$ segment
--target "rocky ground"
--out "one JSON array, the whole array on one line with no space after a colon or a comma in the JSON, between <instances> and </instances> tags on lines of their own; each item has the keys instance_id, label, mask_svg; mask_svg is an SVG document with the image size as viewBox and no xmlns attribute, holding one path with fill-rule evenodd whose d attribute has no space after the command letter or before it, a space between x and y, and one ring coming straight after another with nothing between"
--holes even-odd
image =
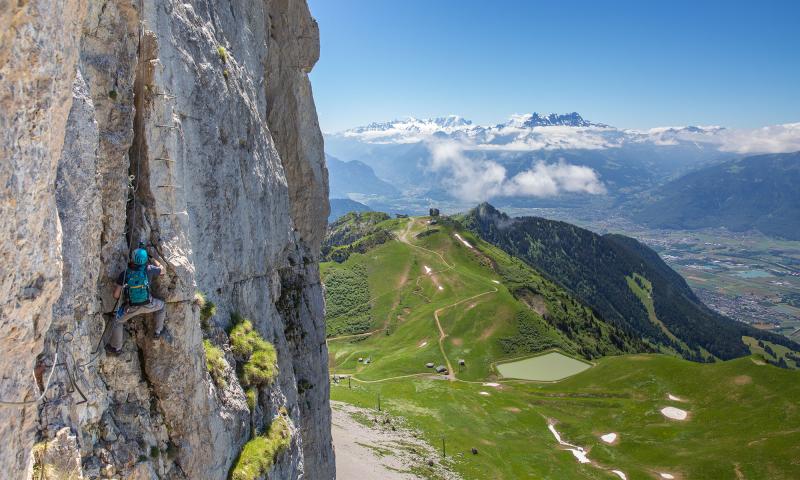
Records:
<instances>
[{"instance_id":1,"label":"rocky ground","mask_svg":"<svg viewBox=\"0 0 800 480\"><path fill-rule=\"evenodd\" d=\"M339 402L332 402L332 430L336 460L337 479L345 480L381 479L386 480L413 480L426 478L456 480L460 478L441 463L441 452L437 452L432 446L419 437L418 433L406 427L401 418Z\"/></svg>"}]
</instances>

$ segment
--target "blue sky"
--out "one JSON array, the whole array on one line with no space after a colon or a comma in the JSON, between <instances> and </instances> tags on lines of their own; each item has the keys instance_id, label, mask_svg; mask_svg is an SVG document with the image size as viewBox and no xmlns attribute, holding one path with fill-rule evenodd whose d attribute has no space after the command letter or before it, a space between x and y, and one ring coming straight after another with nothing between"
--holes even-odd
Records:
<instances>
[{"instance_id":1,"label":"blue sky","mask_svg":"<svg viewBox=\"0 0 800 480\"><path fill-rule=\"evenodd\" d=\"M513 113L579 111L586 119L629 128L692 124L749 127L800 121L800 1L720 2L583 1L359 0L308 0L311 10L321 27L321 58L311 75L322 131L335 131L373 121L389 120L409 115L421 117L460 114L479 123L498 123Z\"/></svg>"}]
</instances>

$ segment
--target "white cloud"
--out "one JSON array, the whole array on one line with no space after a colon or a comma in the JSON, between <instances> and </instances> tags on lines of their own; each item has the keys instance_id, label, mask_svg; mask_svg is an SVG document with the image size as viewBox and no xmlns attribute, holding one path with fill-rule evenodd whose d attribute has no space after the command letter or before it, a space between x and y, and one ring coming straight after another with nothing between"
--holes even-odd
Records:
<instances>
[{"instance_id":1,"label":"white cloud","mask_svg":"<svg viewBox=\"0 0 800 480\"><path fill-rule=\"evenodd\" d=\"M721 133L719 150L743 154L758 153L782 153L800 151L800 122L780 125L770 126L749 130L727 130Z\"/></svg>"},{"instance_id":2,"label":"white cloud","mask_svg":"<svg viewBox=\"0 0 800 480\"><path fill-rule=\"evenodd\" d=\"M509 178L506 169L495 161L471 158L464 154L464 145L453 141L441 141L427 144L431 154L430 170L450 175L443 183L450 193L465 201L476 202L500 196L532 197L543 197L554 196L565 192L574 193L602 194L606 191L596 172L589 167L572 165L562 161L548 164L542 161L537 162L533 167Z\"/></svg>"}]
</instances>

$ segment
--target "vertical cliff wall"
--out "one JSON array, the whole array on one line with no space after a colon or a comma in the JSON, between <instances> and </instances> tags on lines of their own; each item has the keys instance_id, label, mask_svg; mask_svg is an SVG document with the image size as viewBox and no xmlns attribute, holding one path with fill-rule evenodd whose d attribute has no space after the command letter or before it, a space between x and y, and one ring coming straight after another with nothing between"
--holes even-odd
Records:
<instances>
[{"instance_id":1,"label":"vertical cliff wall","mask_svg":"<svg viewBox=\"0 0 800 480\"><path fill-rule=\"evenodd\" d=\"M44 468L96 478L226 478L244 444L254 436L267 433L275 418L285 419L290 435L268 472L271 478L334 478L323 309L317 257L327 215L327 176L320 133L307 76L319 54L318 29L303 0L219 1L19 2L0 13L0 133L2 208L2 279L0 285L0 349L0 434L5 442L0 459L18 479ZM167 302L166 336L154 341L149 315L130 322L120 356L106 356L100 343L113 303L113 277L125 268L130 245L143 240L167 271L154 285L154 294ZM226 330L232 313L249 318L260 335L276 347L278 372L271 384L261 387L250 405L239 381ZM213 381L206 368L203 339L221 348L226 358L224 381ZM204 328L201 324L197 290L217 305L217 313Z\"/></svg>"}]
</instances>

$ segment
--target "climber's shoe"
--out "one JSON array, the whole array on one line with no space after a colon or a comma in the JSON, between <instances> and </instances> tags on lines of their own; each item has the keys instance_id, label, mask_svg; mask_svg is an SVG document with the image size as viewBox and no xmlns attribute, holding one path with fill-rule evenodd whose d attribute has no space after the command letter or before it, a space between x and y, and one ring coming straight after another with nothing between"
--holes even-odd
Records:
<instances>
[{"instance_id":1,"label":"climber's shoe","mask_svg":"<svg viewBox=\"0 0 800 480\"><path fill-rule=\"evenodd\" d=\"M156 340L162 339L165 333L163 329L162 331L153 333L153 339Z\"/></svg>"},{"instance_id":2,"label":"climber's shoe","mask_svg":"<svg viewBox=\"0 0 800 480\"><path fill-rule=\"evenodd\" d=\"M108 343L105 347L106 354L110 356L117 356L122 353L122 349L119 349L115 348L109 344Z\"/></svg>"}]
</instances>

